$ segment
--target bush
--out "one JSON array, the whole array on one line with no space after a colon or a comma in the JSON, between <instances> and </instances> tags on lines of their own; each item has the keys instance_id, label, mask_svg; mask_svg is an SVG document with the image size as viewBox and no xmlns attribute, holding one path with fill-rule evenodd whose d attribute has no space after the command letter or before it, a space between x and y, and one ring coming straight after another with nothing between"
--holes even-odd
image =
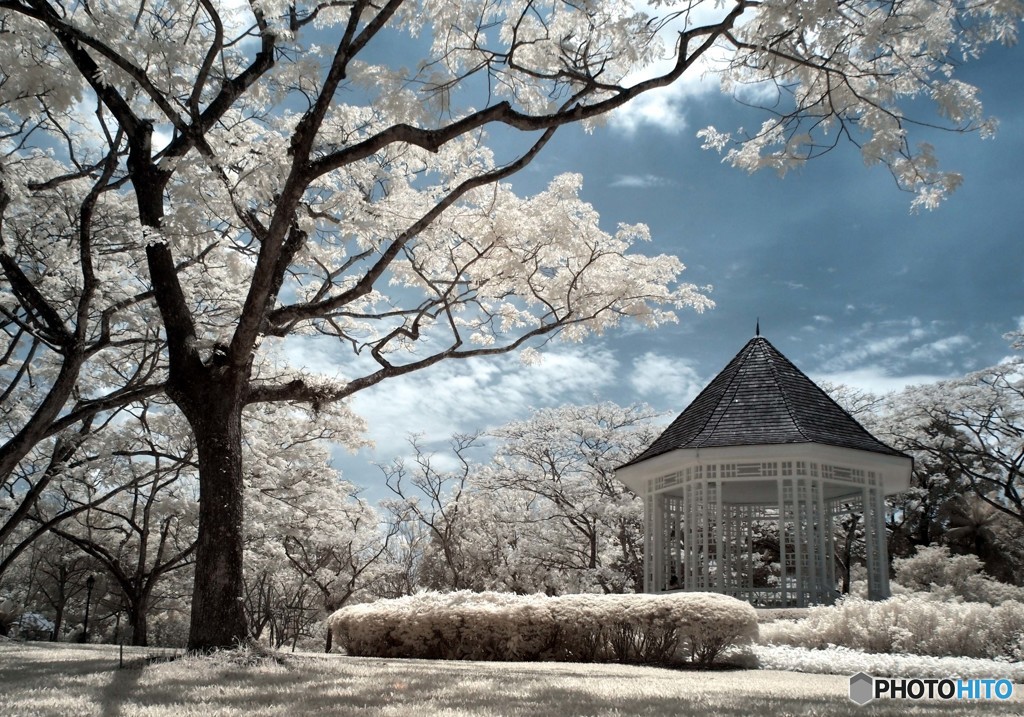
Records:
<instances>
[{"instance_id":1,"label":"bush","mask_svg":"<svg viewBox=\"0 0 1024 717\"><path fill-rule=\"evenodd\" d=\"M895 579L894 589L904 588L911 592L938 592L944 595L958 597L970 602L983 602L995 606L1009 600L1024 602L1024 589L997 581L983 572L981 559L974 555L951 555L948 548L944 546L933 545L919 548L912 557L893 560Z\"/></svg>"},{"instance_id":2,"label":"bush","mask_svg":"<svg viewBox=\"0 0 1024 717\"><path fill-rule=\"evenodd\" d=\"M560 597L525 596L497 593L428 593L342 608L328 619L334 642L351 655L440 659L611 662L675 665L689 663L704 668L711 666L729 647L748 644L757 637L756 612L746 603L724 595L701 593L678 593L670 595L568 595Z\"/></svg>"},{"instance_id":3,"label":"bush","mask_svg":"<svg viewBox=\"0 0 1024 717\"><path fill-rule=\"evenodd\" d=\"M777 622L761 627L761 642L819 649L835 645L875 653L902 653L941 657L945 656L1019 660L1024 656L1024 605L1011 601L996 606L980 603L942 601L936 594L900 595L878 602L849 597L834 606L811 608L806 619L794 622Z\"/></svg>"}]
</instances>

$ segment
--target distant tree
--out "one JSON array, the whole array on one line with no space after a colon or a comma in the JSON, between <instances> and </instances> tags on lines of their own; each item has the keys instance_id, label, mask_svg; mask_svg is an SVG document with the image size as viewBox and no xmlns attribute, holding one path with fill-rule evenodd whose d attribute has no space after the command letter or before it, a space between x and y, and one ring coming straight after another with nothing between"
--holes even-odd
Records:
<instances>
[{"instance_id":1,"label":"distant tree","mask_svg":"<svg viewBox=\"0 0 1024 717\"><path fill-rule=\"evenodd\" d=\"M643 404L623 407L607 402L598 404L537 410L525 421L513 422L491 432L499 439L493 469L481 474L478 485L489 490L515 490L537 498L536 521L544 527L544 537L531 547L537 551L543 543L543 553L537 556L550 570L587 576L583 580L607 592L641 591L643 584L643 508L640 499L614 476L614 470L640 453L656 438L659 429L652 424L657 414Z\"/></svg>"},{"instance_id":2,"label":"distant tree","mask_svg":"<svg viewBox=\"0 0 1024 717\"><path fill-rule=\"evenodd\" d=\"M942 433L942 440L957 441L956 433L939 421L924 424L919 416L905 410L905 392L880 395L843 385L823 384L825 390L875 436L915 459L910 483L906 491L886 497L886 526L889 532L888 553L890 558L904 558L913 554L916 547L929 545L941 539L947 527L949 505L970 489L960 478L960 469L948 456L920 449L922 438L927 437L926 442L934 443ZM849 589L851 561L864 561L859 537L861 514L842 519L843 530L838 538L844 554L836 557L843 571L843 592Z\"/></svg>"},{"instance_id":3,"label":"distant tree","mask_svg":"<svg viewBox=\"0 0 1024 717\"><path fill-rule=\"evenodd\" d=\"M87 577L97 571L95 563L75 548L55 536L46 535L25 551L0 583L0 593L5 593L12 602L18 605L17 613L33 613L43 615L53 623L52 632L46 639L61 641L70 626L82 621Z\"/></svg>"},{"instance_id":4,"label":"distant tree","mask_svg":"<svg viewBox=\"0 0 1024 717\"><path fill-rule=\"evenodd\" d=\"M1015 39L1020 2L944 2L928 6L855 0L807 6L783 0L686 3L656 19L626 3L424 2L222 3L209 0L56 4L44 0L0 0L0 261L6 280L2 298L4 377L24 386L40 364L38 395L12 421L11 439L0 451L2 479L36 447L86 417L164 390L184 414L196 441L201 493L191 648L228 647L247 635L243 608L243 411L252 404L298 402L318 409L383 381L447 360L512 351L558 333L575 341L631 316L650 326L675 318L670 309L708 306L698 288L675 284L681 263L632 251L645 229L625 226L613 235L600 230L596 213L578 198L579 178L561 177L528 201L502 183L534 160L561 125L596 120L642 94L707 70L720 70L727 90L753 83L767 100L768 120L747 137L708 128L702 137L737 167L784 171L850 138L869 163L884 163L919 205L932 206L959 183L959 176L937 170L929 146L913 147L901 103L930 97L953 130L989 129L974 88L953 78L960 58L974 56L988 43ZM323 378L270 359L276 347L313 333L331 337L351 351L339 377ZM111 368L106 381L85 377L94 365ZM50 233L49 213L64 212L57 237Z\"/></svg>"},{"instance_id":5,"label":"distant tree","mask_svg":"<svg viewBox=\"0 0 1024 717\"><path fill-rule=\"evenodd\" d=\"M393 535L382 529L380 516L331 465L328 441L358 445L358 438L344 433L345 421L334 427L311 422L305 413L285 406L264 405L250 409L246 415L246 568L243 601L250 637L278 646L310 636L326 616L362 591L371 590L384 568L383 556Z\"/></svg>"},{"instance_id":6,"label":"distant tree","mask_svg":"<svg viewBox=\"0 0 1024 717\"><path fill-rule=\"evenodd\" d=\"M186 457L167 461L157 457L150 466L131 465L130 469L146 473L150 476L132 483L132 488L94 510L86 511L50 531L86 554L110 577L122 596L127 619L131 629L131 645L142 646L149 645L148 619L152 611L156 585L169 573L189 565L196 546L196 523L194 475Z\"/></svg>"},{"instance_id":7,"label":"distant tree","mask_svg":"<svg viewBox=\"0 0 1024 717\"><path fill-rule=\"evenodd\" d=\"M396 522L406 523L407 549L417 551L415 557L404 555L413 568L409 582L418 587L446 590L460 589L558 593L586 591L623 592L642 589L643 541L641 501L614 477L614 468L640 453L658 433L651 420L657 415L646 406L621 407L611 403L536 410L528 419L507 424L489 433L495 440L492 460L473 460L471 450L482 447L476 434L453 437L450 452L432 454L413 439L414 458L384 466L387 483L397 497L388 503Z\"/></svg>"},{"instance_id":8,"label":"distant tree","mask_svg":"<svg viewBox=\"0 0 1024 717\"><path fill-rule=\"evenodd\" d=\"M968 493L950 502L945 509L948 526L941 536L942 542L951 547L956 553L969 553L977 556L982 561L985 572L999 580L1020 585L1024 584L1024 526L977 497Z\"/></svg>"},{"instance_id":9,"label":"distant tree","mask_svg":"<svg viewBox=\"0 0 1024 717\"><path fill-rule=\"evenodd\" d=\"M826 381L822 381L818 385L824 391L849 414L861 423L870 423L872 418L884 405L886 397L851 385Z\"/></svg>"},{"instance_id":10,"label":"distant tree","mask_svg":"<svg viewBox=\"0 0 1024 717\"><path fill-rule=\"evenodd\" d=\"M944 468L947 479L956 481L993 509L1024 524L1024 359L1018 358L959 378L907 389L898 396L893 411L893 432L907 448L925 455L931 462Z\"/></svg>"},{"instance_id":11,"label":"distant tree","mask_svg":"<svg viewBox=\"0 0 1024 717\"><path fill-rule=\"evenodd\" d=\"M6 498L0 505L0 577L30 544L65 521L101 506L107 501L135 487L134 483L150 473L112 469L120 461L153 456L149 448L135 443L138 423L135 414L147 411L148 399L141 399L138 405L121 407L109 412L99 421L94 415L84 419L71 431L35 446L3 481L2 492Z\"/></svg>"},{"instance_id":12,"label":"distant tree","mask_svg":"<svg viewBox=\"0 0 1024 717\"><path fill-rule=\"evenodd\" d=\"M439 467L435 454L425 451L416 435L409 439L413 451L412 466L401 458L381 467L386 485L395 497L383 503L392 515L391 524L411 523L412 527L405 534L423 538L416 540L419 553L416 559L416 584L435 590L459 590L467 587L464 528L470 475L476 468L469 455L471 450L478 445L479 434L454 435L450 440L451 455L456 467L448 471Z\"/></svg>"},{"instance_id":13,"label":"distant tree","mask_svg":"<svg viewBox=\"0 0 1024 717\"><path fill-rule=\"evenodd\" d=\"M887 524L894 533L890 543L890 553L895 557L905 557L911 554L914 548L926 546L943 539L948 530L950 510L970 493L970 486L962 478L962 471L957 461L953 460L951 451L937 452L922 449L918 438L926 437L929 442L950 441L957 442L955 435L950 435L950 427L937 422L914 433L918 437L908 441L904 436L893 436L892 444L915 458L910 487L905 492L887 498L888 511Z\"/></svg>"}]
</instances>

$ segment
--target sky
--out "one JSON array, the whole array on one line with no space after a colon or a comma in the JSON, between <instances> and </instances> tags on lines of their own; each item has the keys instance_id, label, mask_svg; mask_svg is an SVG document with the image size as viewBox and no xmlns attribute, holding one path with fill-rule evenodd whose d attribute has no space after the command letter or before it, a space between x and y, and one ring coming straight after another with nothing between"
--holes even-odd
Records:
<instances>
[{"instance_id":1,"label":"sky","mask_svg":"<svg viewBox=\"0 0 1024 717\"><path fill-rule=\"evenodd\" d=\"M675 254L687 265L682 281L711 286L715 308L702 314L681 310L678 323L648 330L629 325L577 345L555 341L545 347L541 365L524 366L515 355L442 364L359 393L350 404L366 421L373 446L351 455L339 447L334 459L346 479L367 489L367 497L381 496L381 471L374 466L408 453L407 436L417 432L428 447L442 448L448 435L491 429L543 407L604 401L648 403L671 421L753 336L759 320L761 334L814 380L841 383L880 393L964 374L996 363L1013 352L1003 335L1024 325L1024 178L1020 172L1024 153L1024 47L995 48L980 60L966 65L961 78L979 86L986 112L1001 122L996 138L923 131L916 136L935 145L942 167L963 173L965 183L938 210L910 213L911 195L899 191L885 168L865 166L856 147L846 145L782 178L769 172L750 175L722 163L716 152L703 150L696 131L710 124L727 131L751 123L752 114L709 83L692 83L617 115L589 135L579 128L562 129L538 160L512 181L523 195L538 191L560 172L583 174L583 198L595 206L607 231L621 222L648 224L654 239L645 252Z\"/></svg>"}]
</instances>

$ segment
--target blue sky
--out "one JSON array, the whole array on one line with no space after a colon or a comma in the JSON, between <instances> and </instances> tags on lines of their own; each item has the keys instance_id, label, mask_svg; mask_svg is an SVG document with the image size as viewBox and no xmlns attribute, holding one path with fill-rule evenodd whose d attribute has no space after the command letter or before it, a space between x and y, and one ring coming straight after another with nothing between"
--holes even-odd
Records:
<instances>
[{"instance_id":1,"label":"blue sky","mask_svg":"<svg viewBox=\"0 0 1024 717\"><path fill-rule=\"evenodd\" d=\"M1024 99L1019 82L1024 73L1024 48L998 48L963 69L962 78L979 86L987 112L1001 121L997 138L922 131L916 138L934 143L943 167L964 173L965 183L939 210L910 214L911 196L898 190L884 167L865 167L855 146L846 145L782 179L768 172L751 176L721 163L719 155L702 149L695 132L711 123L724 130L753 124L750 112L716 91L691 85L683 95L625 113L588 136L579 128L566 128L514 183L521 193L536 192L562 171L584 175L584 196L600 213L606 230L621 222L649 224L653 238L649 252L677 254L688 267L682 279L699 285L712 284L716 308L702 315L681 312L679 324L648 331L628 327L582 344L550 343L541 366L523 367L515 356L446 364L359 393L351 405L366 418L376 447L351 456L339 450L336 461L347 479L379 495L380 473L373 465L406 453L405 435L419 432L433 446L452 433L484 429L527 416L536 407L605 400L649 403L671 420L752 336L759 316L762 334L810 376L880 392L957 375L993 364L1012 352L1003 336L1024 321L1024 178Z\"/></svg>"}]
</instances>

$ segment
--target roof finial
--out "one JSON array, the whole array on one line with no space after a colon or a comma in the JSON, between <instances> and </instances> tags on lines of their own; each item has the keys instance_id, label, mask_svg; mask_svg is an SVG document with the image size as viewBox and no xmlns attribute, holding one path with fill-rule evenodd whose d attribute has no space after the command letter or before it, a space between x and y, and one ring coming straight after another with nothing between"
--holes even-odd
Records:
<instances>
[{"instance_id":1,"label":"roof finial","mask_svg":"<svg viewBox=\"0 0 1024 717\"><path fill-rule=\"evenodd\" d=\"M760 336L759 317L757 317L755 336L758 337Z\"/></svg>"}]
</instances>

